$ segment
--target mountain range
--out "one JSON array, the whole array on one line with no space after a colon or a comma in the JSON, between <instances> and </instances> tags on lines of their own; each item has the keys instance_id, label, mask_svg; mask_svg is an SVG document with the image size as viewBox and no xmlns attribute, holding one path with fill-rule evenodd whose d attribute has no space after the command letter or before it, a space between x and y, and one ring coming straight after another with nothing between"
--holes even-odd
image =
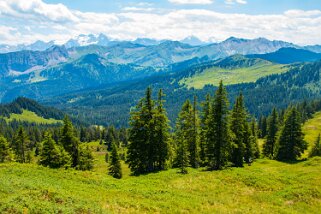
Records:
<instances>
[{"instance_id":1,"label":"mountain range","mask_svg":"<svg viewBox=\"0 0 321 214\"><path fill-rule=\"evenodd\" d=\"M0 54L0 102L9 102L20 96L32 98L67 111L93 123L102 124L112 123L118 125L123 125L128 118L128 110L136 103L146 87L151 85L157 89L162 87L168 95L167 100L175 109L169 109L170 118L175 118L181 100L190 97L195 93L201 96L214 89L221 78L231 91L231 97L235 96L240 90L246 93L254 93L249 96L256 97L255 101L246 103L253 114L267 114L266 109L270 109L271 105L277 104L282 107L293 101L317 97L321 94L319 88L319 70L321 54L317 52L318 46L301 47L284 41L272 41L262 38L249 40L232 37L220 43L202 44L195 38L191 37L187 39L193 45L177 41L158 41L150 39L138 39L134 41L113 41L101 34L97 36L80 35L77 39L70 40L63 46L54 45L42 51L25 50ZM270 82L273 75L278 75L274 81L281 77L290 81L285 85L281 80L280 85L274 85ZM292 94L292 98L284 101L277 100L284 91ZM302 82L295 77L300 73L304 76ZM316 69L308 77L305 72ZM264 94L264 90L272 90L269 95ZM275 95L262 101L263 97L271 96ZM274 92L277 87L281 92ZM263 87L272 87L268 89Z\"/></svg>"}]
</instances>

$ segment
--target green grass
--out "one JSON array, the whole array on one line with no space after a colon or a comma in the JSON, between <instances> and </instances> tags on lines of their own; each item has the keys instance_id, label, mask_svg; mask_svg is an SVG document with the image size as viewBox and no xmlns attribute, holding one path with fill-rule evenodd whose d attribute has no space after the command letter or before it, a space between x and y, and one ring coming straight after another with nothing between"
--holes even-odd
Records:
<instances>
[{"instance_id":1,"label":"green grass","mask_svg":"<svg viewBox=\"0 0 321 214\"><path fill-rule=\"evenodd\" d=\"M4 120L5 118L6 122L10 122L14 120L28 122L32 123L45 124L50 124L63 123L63 121L61 120L57 120L50 118L51 119L46 119L37 115L36 113L27 110L23 110L22 114L18 114L12 113L8 119L8 117L4 117Z\"/></svg>"},{"instance_id":2,"label":"green grass","mask_svg":"<svg viewBox=\"0 0 321 214\"><path fill-rule=\"evenodd\" d=\"M31 164L25 164L9 163L0 165L0 213L7 213L60 213L175 213L284 213L318 213L321 208L321 158L316 158L295 164L283 163L271 160L260 160L249 166L212 172L189 169L189 174L185 175L178 174L176 169L137 177L129 176L121 180L113 179L104 172L83 172L71 170L54 170Z\"/></svg>"},{"instance_id":3,"label":"green grass","mask_svg":"<svg viewBox=\"0 0 321 214\"><path fill-rule=\"evenodd\" d=\"M321 112L318 112L314 114L313 118L308 120L304 125L302 129L305 134L305 141L308 142L309 147L306 153L305 154L305 158L308 154L308 153L314 144L316 140L318 135L321 134Z\"/></svg>"},{"instance_id":4,"label":"green grass","mask_svg":"<svg viewBox=\"0 0 321 214\"><path fill-rule=\"evenodd\" d=\"M292 213L319 213L321 209L321 157L317 157L303 161L299 161L295 163L284 163L273 160L259 159L249 166L242 168L229 168L224 170L208 172L203 169L189 169L189 174L185 175L179 174L177 168L161 172L138 176L131 176L127 165L122 162L124 178L120 180L108 176L107 171L108 165L104 162L106 147L101 145L97 142L90 142L89 145L95 156L95 167L93 171L81 171L45 168L36 164L26 164L10 163L0 164L0 213ZM303 129L306 134L306 140L311 144L320 129L321 121L321 111L305 124ZM259 139L260 145L264 142Z\"/></svg>"},{"instance_id":5,"label":"green grass","mask_svg":"<svg viewBox=\"0 0 321 214\"><path fill-rule=\"evenodd\" d=\"M288 66L276 64L268 63L260 64L245 68L229 69L224 69L216 67L211 68L207 69L202 72L195 75L191 77L183 79L179 82L181 85L185 85L188 89L192 87L199 89L203 88L207 84L218 86L220 80L223 80L224 84L227 85L242 83L254 82L260 78L266 76L279 73L283 73L289 70Z\"/></svg>"}]
</instances>

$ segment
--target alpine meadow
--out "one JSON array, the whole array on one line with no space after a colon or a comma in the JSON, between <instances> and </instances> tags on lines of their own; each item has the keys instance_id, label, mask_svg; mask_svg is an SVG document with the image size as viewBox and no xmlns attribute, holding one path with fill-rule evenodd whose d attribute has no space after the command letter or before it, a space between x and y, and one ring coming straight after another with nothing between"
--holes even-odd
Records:
<instances>
[{"instance_id":1,"label":"alpine meadow","mask_svg":"<svg viewBox=\"0 0 321 214\"><path fill-rule=\"evenodd\" d=\"M0 213L9 214L24 213L215 213L306 213L317 214L321 212L321 37L321 4L313 0L233 0L118 0L69 1L65 0L0 0Z\"/></svg>"}]
</instances>

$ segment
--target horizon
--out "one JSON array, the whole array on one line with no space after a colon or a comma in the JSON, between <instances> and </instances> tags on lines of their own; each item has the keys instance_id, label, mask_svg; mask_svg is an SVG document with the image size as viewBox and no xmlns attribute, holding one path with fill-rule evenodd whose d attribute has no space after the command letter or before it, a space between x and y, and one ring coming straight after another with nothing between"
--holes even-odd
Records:
<instances>
[{"instance_id":1,"label":"horizon","mask_svg":"<svg viewBox=\"0 0 321 214\"><path fill-rule=\"evenodd\" d=\"M284 41L303 46L321 44L321 38L317 35L321 30L321 5L312 0L305 1L293 0L274 1L262 0L257 1L247 0L165 0L155 2L150 0L110 1L94 0L90 2L82 0L77 1L61 0L32 0L28 1L18 0L9 1L0 0L0 29L2 33L0 37L2 45L31 44L39 40L45 42L54 41L58 44L63 44L70 39L82 34L87 35L92 34L97 35L101 33L114 40L127 41L132 41L138 38L146 38L158 40L166 40L179 41L192 35L203 42L214 43L220 42L232 37L249 39L264 38L271 40Z\"/></svg>"}]
</instances>

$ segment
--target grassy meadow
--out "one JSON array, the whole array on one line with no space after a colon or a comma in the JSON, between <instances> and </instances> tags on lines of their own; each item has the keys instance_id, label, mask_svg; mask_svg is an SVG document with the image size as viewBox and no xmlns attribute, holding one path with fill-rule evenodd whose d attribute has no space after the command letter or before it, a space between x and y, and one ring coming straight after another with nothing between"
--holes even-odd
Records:
<instances>
[{"instance_id":1,"label":"grassy meadow","mask_svg":"<svg viewBox=\"0 0 321 214\"><path fill-rule=\"evenodd\" d=\"M97 142L93 142L89 145L95 156L95 168L91 171L77 171L73 169L51 169L40 166L35 163L31 164L5 163L0 165L0 213L290 213L320 213L321 207L321 157L317 157L292 163L284 163L273 160L261 159L255 161L252 165L241 168L230 168L219 171L207 171L203 168L197 169L188 169L189 173L185 175L180 174L176 168L165 171L138 176L131 176L130 171L125 163L122 163L123 173L123 179L119 180L113 178L107 174L107 165L105 161L105 153L106 149ZM320 128L321 113L317 113L314 118L308 121L303 128L306 133L306 140L311 144ZM260 145L264 142L260 139Z\"/></svg>"},{"instance_id":2,"label":"grassy meadow","mask_svg":"<svg viewBox=\"0 0 321 214\"><path fill-rule=\"evenodd\" d=\"M22 114L19 114L11 113L9 119L8 117L4 117L7 123L12 121L15 120L23 122L35 123L40 124L52 124L63 123L63 121L61 120L51 119L53 118L48 119L38 116L37 114L31 111L23 109L23 110Z\"/></svg>"},{"instance_id":3,"label":"grassy meadow","mask_svg":"<svg viewBox=\"0 0 321 214\"><path fill-rule=\"evenodd\" d=\"M230 69L226 69L215 67L207 69L201 73L195 75L191 77L180 80L180 84L184 85L188 88L193 88L199 89L203 88L207 84L218 86L220 80L223 80L224 84L228 85L233 84L254 82L260 78L266 76L273 74L282 73L288 71L289 67L284 65L268 63L266 64L260 64L249 67L244 68Z\"/></svg>"}]
</instances>

